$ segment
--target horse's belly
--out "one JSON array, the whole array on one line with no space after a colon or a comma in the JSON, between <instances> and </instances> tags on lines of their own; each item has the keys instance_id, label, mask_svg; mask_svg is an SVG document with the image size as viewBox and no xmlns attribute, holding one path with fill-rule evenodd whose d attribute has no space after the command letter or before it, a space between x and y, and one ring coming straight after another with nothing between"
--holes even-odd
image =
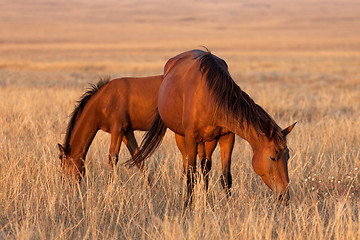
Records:
<instances>
[{"instance_id":1,"label":"horse's belly","mask_svg":"<svg viewBox=\"0 0 360 240\"><path fill-rule=\"evenodd\" d=\"M220 127L214 126L208 126L204 127L194 128L193 132L193 136L196 141L198 142L202 142L211 141L217 138L221 135L222 130Z\"/></svg>"},{"instance_id":2,"label":"horse's belly","mask_svg":"<svg viewBox=\"0 0 360 240\"><path fill-rule=\"evenodd\" d=\"M133 130L140 130L145 131L149 129L153 120L154 114L155 116L154 111L156 110L157 102L157 98L153 98L149 97L145 99L147 100L141 99L142 101L136 100L130 101L129 111L129 115L131 126Z\"/></svg>"},{"instance_id":3,"label":"horse's belly","mask_svg":"<svg viewBox=\"0 0 360 240\"><path fill-rule=\"evenodd\" d=\"M146 114L147 113L143 114L139 114L131 116L129 116L134 118L131 118L131 126L132 130L134 130L147 131L151 126L153 114L151 113ZM155 111L155 108L154 109Z\"/></svg>"}]
</instances>

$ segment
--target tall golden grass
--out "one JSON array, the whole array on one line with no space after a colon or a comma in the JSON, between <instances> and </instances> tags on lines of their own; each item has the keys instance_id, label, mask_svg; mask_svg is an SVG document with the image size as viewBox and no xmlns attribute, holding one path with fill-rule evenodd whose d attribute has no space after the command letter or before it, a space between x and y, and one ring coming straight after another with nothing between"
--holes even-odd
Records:
<instances>
[{"instance_id":1,"label":"tall golden grass","mask_svg":"<svg viewBox=\"0 0 360 240\"><path fill-rule=\"evenodd\" d=\"M36 0L31 4L21 1L3 3L0 26L4 31L0 40L0 239L246 239L358 239L360 235L360 120L360 55L358 26L360 22L358 14L360 7L355 1L344 1L340 7L336 1L295 1L292 6L283 0L278 0L269 5L266 1L202 1L196 2L184 1L175 8L169 8L172 4L165 1L110 1L106 3L99 1L85 2L74 0L68 1L75 7L70 11L69 6L51 1ZM86 176L80 185L61 180L60 162L56 145L63 140L69 115L88 82L95 83L102 76L142 76L161 74L166 60L178 53L204 45L226 61L235 81L283 127L299 121L287 140L290 151L289 169L291 200L288 207L278 206L271 192L254 172L251 164L252 150L244 140L237 138L232 160L233 189L231 198L227 198L219 182L221 170L219 149L215 152L208 193L204 193L201 175L195 188L195 198L193 210L183 212L186 184L182 177L182 160L173 138L173 133L169 130L159 150L145 163L155 182L150 188L138 170L119 166L112 173L107 164L109 135L99 132L90 148L86 162ZM131 157L123 146L120 153L121 162ZM137 139L141 139L142 133L137 133ZM30 27L36 25L36 30L31 31Z\"/></svg>"}]
</instances>

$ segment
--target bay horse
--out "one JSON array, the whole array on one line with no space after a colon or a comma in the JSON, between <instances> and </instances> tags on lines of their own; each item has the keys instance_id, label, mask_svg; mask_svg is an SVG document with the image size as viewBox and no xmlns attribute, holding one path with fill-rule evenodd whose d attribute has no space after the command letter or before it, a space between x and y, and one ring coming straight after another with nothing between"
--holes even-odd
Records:
<instances>
[{"instance_id":1,"label":"bay horse","mask_svg":"<svg viewBox=\"0 0 360 240\"><path fill-rule=\"evenodd\" d=\"M289 157L289 152L286 142L286 137L292 130L296 123L282 130L262 107L256 104L231 78L226 62L208 51L192 50L173 57L166 64L164 68L164 79L160 88L158 98L157 112L151 127L144 137L138 152L126 162L132 166L142 162L154 152L161 142L167 128L184 137L184 141L186 153L186 163L184 163L184 169L187 174L187 185L188 191L185 206L191 203L194 184L194 174L196 170L196 146L200 143L219 139L220 146L232 138L228 134L232 132L244 139L251 145L253 151L252 164L255 171L270 189L274 191L278 200L286 204L290 198L288 187L289 181L287 164ZM231 186L232 180L230 169L230 161L222 163L224 185Z\"/></svg>"},{"instance_id":2,"label":"bay horse","mask_svg":"<svg viewBox=\"0 0 360 240\"><path fill-rule=\"evenodd\" d=\"M63 170L73 177L77 180L81 180L85 173L84 163L87 152L96 134L100 129L111 134L111 140L109 152L109 164L112 168L118 161L118 155L122 142L124 142L132 156L139 149L134 134L134 130L140 130L144 131L149 129L151 125L154 110L156 109L158 92L163 79L163 75L156 76L139 78L120 78L109 81L109 79L101 80L84 93L71 115L67 128L64 144L57 144L60 152L59 156ZM199 146L199 158L202 159L202 167L206 173L210 170L212 154L217 144L217 140ZM231 157L234 140L228 144L231 146L221 148L223 159ZM181 135L176 135L176 142L185 160L184 138ZM145 175L145 173L142 163L136 164ZM207 189L208 175L204 173L205 181L205 186Z\"/></svg>"}]
</instances>

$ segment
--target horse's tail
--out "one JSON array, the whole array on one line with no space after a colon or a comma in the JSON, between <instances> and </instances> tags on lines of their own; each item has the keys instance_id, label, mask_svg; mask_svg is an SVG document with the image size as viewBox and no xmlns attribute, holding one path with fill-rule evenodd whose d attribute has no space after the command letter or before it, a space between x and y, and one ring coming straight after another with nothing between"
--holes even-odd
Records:
<instances>
[{"instance_id":1,"label":"horse's tail","mask_svg":"<svg viewBox=\"0 0 360 240\"><path fill-rule=\"evenodd\" d=\"M164 123L160 117L159 113L157 108L156 107L155 114L156 114L152 123L151 127L143 138L140 147L133 157L125 162L125 164L131 166L131 167L137 164L142 162L155 152L154 151L159 147L159 146L163 139L166 132L167 128Z\"/></svg>"}]
</instances>

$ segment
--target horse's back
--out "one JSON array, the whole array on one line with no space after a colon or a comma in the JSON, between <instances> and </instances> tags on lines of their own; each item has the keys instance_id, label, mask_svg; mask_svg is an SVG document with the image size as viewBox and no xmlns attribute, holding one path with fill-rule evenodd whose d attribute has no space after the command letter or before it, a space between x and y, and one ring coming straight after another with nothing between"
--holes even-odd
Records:
<instances>
[{"instance_id":1,"label":"horse's back","mask_svg":"<svg viewBox=\"0 0 360 240\"><path fill-rule=\"evenodd\" d=\"M111 80L97 96L99 104L98 103L99 114L103 116L103 129L110 131L113 126L135 130L146 130L150 127L152 114L156 107L159 88L163 79L162 74L158 76L135 78L120 78Z\"/></svg>"},{"instance_id":2,"label":"horse's back","mask_svg":"<svg viewBox=\"0 0 360 240\"><path fill-rule=\"evenodd\" d=\"M170 70L174 67L174 65L178 63L178 65L181 61L188 60L194 60L198 57L205 53L204 51L200 50L192 50L180 54L174 57L169 59L165 65L164 70L164 77L166 77L166 76Z\"/></svg>"}]
</instances>

